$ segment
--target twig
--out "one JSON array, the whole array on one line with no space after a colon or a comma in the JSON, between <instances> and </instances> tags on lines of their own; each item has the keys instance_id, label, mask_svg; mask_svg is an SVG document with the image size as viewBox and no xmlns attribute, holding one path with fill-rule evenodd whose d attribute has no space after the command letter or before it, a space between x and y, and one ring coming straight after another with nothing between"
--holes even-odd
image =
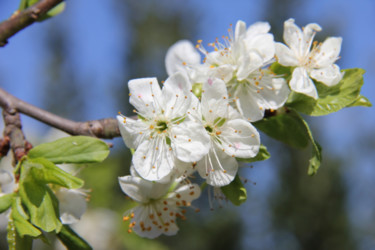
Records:
<instances>
[{"instance_id":1,"label":"twig","mask_svg":"<svg viewBox=\"0 0 375 250\"><path fill-rule=\"evenodd\" d=\"M0 106L5 110L11 108L15 109L19 112L29 116L46 124L61 130L68 133L72 135L84 135L96 137L109 139L120 136L120 132L118 126L117 120L113 118L109 118L97 120L88 121L84 122L77 122L63 118L25 102L15 97L4 90L0 88Z\"/></svg>"},{"instance_id":2,"label":"twig","mask_svg":"<svg viewBox=\"0 0 375 250\"><path fill-rule=\"evenodd\" d=\"M23 11L12 15L9 19L4 21L0 23L0 47L7 45L7 40L19 31L30 25L34 23L38 18L46 13L58 4L64 1L62 0L41 0Z\"/></svg>"},{"instance_id":3,"label":"twig","mask_svg":"<svg viewBox=\"0 0 375 250\"><path fill-rule=\"evenodd\" d=\"M14 154L16 161L18 161L25 155L26 155L28 150L32 147L30 143L26 142L25 138L23 133L19 114L15 109L7 108L8 109L3 109L3 112L2 112L4 120L5 126L4 132L4 136L9 138L10 147L12 150Z\"/></svg>"}]
</instances>

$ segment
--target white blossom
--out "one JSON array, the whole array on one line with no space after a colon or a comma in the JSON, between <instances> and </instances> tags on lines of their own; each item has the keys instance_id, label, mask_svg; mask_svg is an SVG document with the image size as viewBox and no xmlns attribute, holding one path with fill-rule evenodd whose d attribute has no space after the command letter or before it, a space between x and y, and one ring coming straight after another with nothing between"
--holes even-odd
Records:
<instances>
[{"instance_id":1,"label":"white blossom","mask_svg":"<svg viewBox=\"0 0 375 250\"><path fill-rule=\"evenodd\" d=\"M86 210L87 208L87 200L88 196L85 190L79 189L68 189L61 187L54 192L59 201L59 207L60 219L63 224L72 224L78 222Z\"/></svg>"},{"instance_id":2,"label":"white blossom","mask_svg":"<svg viewBox=\"0 0 375 250\"><path fill-rule=\"evenodd\" d=\"M204 155L208 153L209 143L209 139L202 125L195 121L189 119L188 112L195 97L191 93L191 86L186 76L181 73L176 73L167 79L161 91L156 78L144 78L129 81L130 97L130 102L137 110L139 119L135 120L119 115L117 117L121 133L125 143L128 147L136 149L132 159L135 169L142 178L152 181L160 181L170 174L176 166L176 158L183 162L192 162L200 160Z\"/></svg>"},{"instance_id":3,"label":"white blossom","mask_svg":"<svg viewBox=\"0 0 375 250\"><path fill-rule=\"evenodd\" d=\"M206 179L208 184L214 186L221 186L228 185L234 178L238 169L238 164L235 158L250 158L255 157L259 150L260 144L259 132L248 122L241 118L240 114L229 105L227 92L224 81L217 79L213 79L209 78L203 85L203 91L201 101L201 114L204 126L211 139L211 145L209 153L202 160L198 162L196 167L201 176Z\"/></svg>"},{"instance_id":4,"label":"white blossom","mask_svg":"<svg viewBox=\"0 0 375 250\"><path fill-rule=\"evenodd\" d=\"M187 207L191 206L191 202L200 196L200 187L196 184L179 184L173 188L174 183L170 183L164 184L145 180L137 176L125 176L119 177L119 181L122 191L139 204L126 212L123 219L126 221L130 220L129 228L128 232L134 232L143 237L152 238L156 238L162 234L169 235L174 235L178 232L178 227L176 223L176 218L187 219L184 215L185 211L179 207Z\"/></svg>"},{"instance_id":5,"label":"white blossom","mask_svg":"<svg viewBox=\"0 0 375 250\"><path fill-rule=\"evenodd\" d=\"M186 41L180 41L173 45L168 52L166 59L166 66L168 71L181 70L188 74L192 84L205 82L209 78L219 78L225 81L230 96L239 112L252 123L263 118L265 109L276 109L283 106L289 94L289 90L284 79L274 76L270 70L265 69L273 60L275 52L275 47L272 33L268 33L270 27L268 23L262 22L255 23L246 30L246 24L239 20L235 29L235 34L230 28L230 37L224 37L224 43L220 43L218 39L213 43L209 44L215 51L209 52L203 47L201 39L196 47L204 54L203 64L199 64L197 55L192 44ZM188 56L186 51L189 51Z\"/></svg>"},{"instance_id":6,"label":"white blossom","mask_svg":"<svg viewBox=\"0 0 375 250\"><path fill-rule=\"evenodd\" d=\"M313 97L315 100L319 97L315 86L311 78L312 78L328 86L334 86L341 80L343 75L340 71L339 67L335 64L341 49L342 37L331 37L327 39L322 43L318 44L312 41L317 31L321 31L321 27L317 24L313 23L309 24L301 30L294 22L294 19L290 19L284 22L284 33L283 35L286 45L279 43L276 44L276 53L278 61L281 65L295 67L292 74L292 77L289 83L291 89L297 92Z\"/></svg>"}]
</instances>

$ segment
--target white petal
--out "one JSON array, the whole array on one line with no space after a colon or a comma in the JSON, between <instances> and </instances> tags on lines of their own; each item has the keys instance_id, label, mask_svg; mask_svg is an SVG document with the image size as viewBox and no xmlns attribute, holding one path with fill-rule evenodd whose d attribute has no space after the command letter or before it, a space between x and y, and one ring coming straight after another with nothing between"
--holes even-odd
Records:
<instances>
[{"instance_id":1,"label":"white petal","mask_svg":"<svg viewBox=\"0 0 375 250\"><path fill-rule=\"evenodd\" d=\"M228 114L228 96L226 87L225 82L219 79L215 78L209 78L203 85L203 91L201 101L202 114L207 122L212 122L218 117L226 117Z\"/></svg>"},{"instance_id":2,"label":"white petal","mask_svg":"<svg viewBox=\"0 0 375 250\"><path fill-rule=\"evenodd\" d=\"M133 228L132 226L132 230L138 235L142 237L153 239L159 236L163 233L163 230L157 227L163 223L160 221L160 217L157 216L158 211L155 211L155 204L153 207L150 203L146 205L140 205L133 209L133 213L134 217L131 222L135 222L135 224ZM158 225L154 225L153 222L158 223ZM151 216L153 219L149 218Z\"/></svg>"},{"instance_id":3,"label":"white petal","mask_svg":"<svg viewBox=\"0 0 375 250\"><path fill-rule=\"evenodd\" d=\"M200 187L196 184L191 184L187 185L183 185L178 187L173 193L169 194L167 199L168 201L172 200L174 204L178 201L183 205L186 201L186 204L190 203L194 200L199 198L201 193L201 191Z\"/></svg>"},{"instance_id":4,"label":"white petal","mask_svg":"<svg viewBox=\"0 0 375 250\"><path fill-rule=\"evenodd\" d=\"M194 45L190 41L186 40L180 40L174 44L168 49L165 60L166 69L169 76L179 71L186 71L186 67L190 65L195 65L200 63L201 58Z\"/></svg>"},{"instance_id":5,"label":"white petal","mask_svg":"<svg viewBox=\"0 0 375 250\"><path fill-rule=\"evenodd\" d=\"M270 26L268 22L257 22L248 27L246 34L246 38L250 38L250 39L260 34L264 34L268 33L271 27Z\"/></svg>"},{"instance_id":6,"label":"white petal","mask_svg":"<svg viewBox=\"0 0 375 250\"><path fill-rule=\"evenodd\" d=\"M224 125L221 129L221 134L220 138L221 142L220 147L224 148L224 152L230 156L242 158L250 158L255 157L259 150L260 144L260 137L258 131L248 122L242 119L237 119L235 120L231 120L224 124Z\"/></svg>"},{"instance_id":7,"label":"white petal","mask_svg":"<svg viewBox=\"0 0 375 250\"><path fill-rule=\"evenodd\" d=\"M121 189L126 194L131 198L136 201L142 203L147 203L151 199L158 199L165 195L169 188L170 184L162 184L149 181L145 180L140 177L132 176L124 176L118 178Z\"/></svg>"},{"instance_id":8,"label":"white petal","mask_svg":"<svg viewBox=\"0 0 375 250\"><path fill-rule=\"evenodd\" d=\"M249 50L255 49L262 57L265 62L270 60L274 57L275 51L275 45L273 36L274 35L266 33L268 34L260 34L256 36L251 39L245 39L246 47Z\"/></svg>"},{"instance_id":9,"label":"white petal","mask_svg":"<svg viewBox=\"0 0 375 250\"><path fill-rule=\"evenodd\" d=\"M61 188L55 193L59 201L60 218L63 224L70 224L78 222L81 217L86 210L87 206L86 195L81 191L70 189Z\"/></svg>"},{"instance_id":10,"label":"white petal","mask_svg":"<svg viewBox=\"0 0 375 250\"><path fill-rule=\"evenodd\" d=\"M270 76L265 75L259 83L258 89L259 93L253 98L256 98L259 106L265 109L277 109L283 106L288 98L290 91L285 79L283 78L277 78Z\"/></svg>"},{"instance_id":11,"label":"white petal","mask_svg":"<svg viewBox=\"0 0 375 250\"><path fill-rule=\"evenodd\" d=\"M261 55L255 50L252 50L246 55L241 56L238 61L239 67L237 73L237 78L240 82L241 81L248 77L250 73L262 67L263 63L263 59Z\"/></svg>"},{"instance_id":12,"label":"white petal","mask_svg":"<svg viewBox=\"0 0 375 250\"><path fill-rule=\"evenodd\" d=\"M242 115L251 122L254 122L259 120L263 118L264 114L264 110L261 106L260 108L256 98L253 97L258 94L255 89L249 88L246 86L241 84L237 89L235 93L235 100L236 106L238 110L241 114Z\"/></svg>"},{"instance_id":13,"label":"white petal","mask_svg":"<svg viewBox=\"0 0 375 250\"><path fill-rule=\"evenodd\" d=\"M302 93L306 95L310 96L316 99L318 98L318 94L314 84L312 80L309 77L306 70L305 69L301 67L296 67L298 68L295 68L292 75L292 79L290 80L289 84L292 90L296 92Z\"/></svg>"},{"instance_id":14,"label":"white petal","mask_svg":"<svg viewBox=\"0 0 375 250\"><path fill-rule=\"evenodd\" d=\"M315 35L315 33L321 31L322 29L318 24L314 23L309 23L311 24L306 25L303 30L304 40L307 41L312 41Z\"/></svg>"},{"instance_id":15,"label":"white petal","mask_svg":"<svg viewBox=\"0 0 375 250\"><path fill-rule=\"evenodd\" d=\"M321 27L317 24L315 23L311 23L304 27L303 32L304 42L302 43L300 43L301 49L300 47L300 52L301 52L300 56L307 57L309 54L311 46L313 42L314 37L316 33L316 32L321 31Z\"/></svg>"},{"instance_id":16,"label":"white petal","mask_svg":"<svg viewBox=\"0 0 375 250\"><path fill-rule=\"evenodd\" d=\"M216 78L208 78L208 80L204 82L202 87L203 91L202 96L202 100L218 99L217 100L227 99L228 97L226 86L224 81L220 79Z\"/></svg>"},{"instance_id":17,"label":"white petal","mask_svg":"<svg viewBox=\"0 0 375 250\"><path fill-rule=\"evenodd\" d=\"M284 22L284 30L283 37L285 42L293 52L295 54L299 57L300 57L305 54L305 51L302 51L302 48L304 48L304 44L305 42L303 34L301 29L294 23L294 19L291 18Z\"/></svg>"},{"instance_id":18,"label":"white petal","mask_svg":"<svg viewBox=\"0 0 375 250\"><path fill-rule=\"evenodd\" d=\"M191 85L186 75L180 72L177 72L168 78L165 82L163 87L162 94L164 104L163 107L165 110L165 116L172 118L184 116L189 108L191 101Z\"/></svg>"},{"instance_id":19,"label":"white petal","mask_svg":"<svg viewBox=\"0 0 375 250\"><path fill-rule=\"evenodd\" d=\"M235 40L241 39L244 35L245 37L246 31L246 23L240 20L239 20L236 25L235 30Z\"/></svg>"},{"instance_id":20,"label":"white petal","mask_svg":"<svg viewBox=\"0 0 375 250\"><path fill-rule=\"evenodd\" d=\"M234 65L226 64L225 65L221 65L212 69L211 68L212 74L212 76L217 78L221 79L226 82L230 81L233 77L233 73L235 70L235 69Z\"/></svg>"},{"instance_id":21,"label":"white petal","mask_svg":"<svg viewBox=\"0 0 375 250\"><path fill-rule=\"evenodd\" d=\"M200 160L203 156L207 154L209 149L209 143L210 139L207 133L202 124L190 121L185 121L177 126L173 126L170 133L171 135L172 147L175 154L178 159L185 162L192 162Z\"/></svg>"},{"instance_id":22,"label":"white petal","mask_svg":"<svg viewBox=\"0 0 375 250\"><path fill-rule=\"evenodd\" d=\"M343 74L342 72L341 74L339 67L335 64L323 68L311 70L310 75L313 78L318 81L323 83L328 86L333 86L339 83L342 78Z\"/></svg>"},{"instance_id":23,"label":"white petal","mask_svg":"<svg viewBox=\"0 0 375 250\"><path fill-rule=\"evenodd\" d=\"M320 68L327 67L333 64L338 58L341 48L342 38L340 37L331 37L327 39L326 39L322 45L320 47L317 53L314 55L313 60L313 67L316 68Z\"/></svg>"},{"instance_id":24,"label":"white petal","mask_svg":"<svg viewBox=\"0 0 375 250\"><path fill-rule=\"evenodd\" d=\"M142 121L140 120L135 120L118 115L117 117L119 129L123 139L127 147L136 149L143 140L149 136L148 129L147 125Z\"/></svg>"},{"instance_id":25,"label":"white petal","mask_svg":"<svg viewBox=\"0 0 375 250\"><path fill-rule=\"evenodd\" d=\"M133 164L135 169L140 176L145 179L151 181L157 181L162 180L165 176L169 175L174 167L174 156L171 148L166 142L165 138L156 137L152 139L143 141L135 152L132 159Z\"/></svg>"},{"instance_id":26,"label":"white petal","mask_svg":"<svg viewBox=\"0 0 375 250\"><path fill-rule=\"evenodd\" d=\"M229 184L234 178L237 173L238 168L238 164L235 158L228 155L219 148L213 143L213 148L209 151L208 155L204 157L201 161L198 162L196 167L201 177L206 179L207 184L214 186L224 186Z\"/></svg>"},{"instance_id":27,"label":"white petal","mask_svg":"<svg viewBox=\"0 0 375 250\"><path fill-rule=\"evenodd\" d=\"M295 66L299 65L299 61L294 52L282 43L276 43L275 46L276 50L276 54L278 61L281 65L288 66Z\"/></svg>"},{"instance_id":28,"label":"white petal","mask_svg":"<svg viewBox=\"0 0 375 250\"><path fill-rule=\"evenodd\" d=\"M152 116L152 110L160 110L160 100L161 92L160 87L156 78L142 78L138 79L130 80L128 84L131 96L129 101L137 110L142 116L147 117Z\"/></svg>"}]
</instances>

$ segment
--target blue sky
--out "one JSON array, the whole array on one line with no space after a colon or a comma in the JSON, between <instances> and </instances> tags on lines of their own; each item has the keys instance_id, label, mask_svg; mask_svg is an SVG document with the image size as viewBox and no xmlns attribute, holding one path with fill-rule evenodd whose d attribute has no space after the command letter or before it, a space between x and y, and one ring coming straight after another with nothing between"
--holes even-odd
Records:
<instances>
[{"instance_id":1,"label":"blue sky","mask_svg":"<svg viewBox=\"0 0 375 250\"><path fill-rule=\"evenodd\" d=\"M40 106L40 80L43 76L43 61L48 56L40 40L49 35L45 30L51 23L65 22L64 28L69 32L69 56L80 73L79 77L91 79L82 88L89 102L83 115L84 119L97 119L114 116L120 108L111 101L111 92L109 82L119 80L127 70L120 67L121 63L117 52L120 47L126 47L130 38L126 36L128 27L120 26L113 12L113 1L100 1L81 0L77 1L68 1L66 11L58 17L43 23L38 23L11 38L6 48L0 48L0 86L16 96L35 105ZM347 162L343 174L348 184L353 187L349 195L348 207L353 223L363 230L371 226L367 221L375 222L375 198L370 192L375 189L374 179L375 177L373 152L365 145L375 139L374 133L375 115L373 108L354 107L328 116L312 118L312 123L320 126L322 137L318 139L327 154L335 154ZM375 103L374 81L375 77L375 49L374 45L375 1L369 0L314 0L300 2L293 15L298 25L303 26L313 21L324 27L335 27L335 36L343 37L341 59L337 62L341 68L350 68L357 67L364 68L367 72L364 77L365 82L361 93ZM230 24L240 19L249 24L258 21L267 21L262 18L267 12L265 1L259 0L247 1L243 0L221 1L205 0L187 0L183 2L192 7L187 9L197 11L200 17L197 38L209 42L226 34ZM258 168L253 173L260 196L267 192L267 188L276 178L270 168ZM18 7L15 0L3 0L0 6L0 18L5 19ZM23 116L24 129L38 133L39 124ZM172 11L182 2L163 0L170 3L168 11ZM370 238L367 244L375 244ZM107 105L100 101L103 97ZM281 25L286 20L280 20ZM364 244L364 249L369 245Z\"/></svg>"}]
</instances>

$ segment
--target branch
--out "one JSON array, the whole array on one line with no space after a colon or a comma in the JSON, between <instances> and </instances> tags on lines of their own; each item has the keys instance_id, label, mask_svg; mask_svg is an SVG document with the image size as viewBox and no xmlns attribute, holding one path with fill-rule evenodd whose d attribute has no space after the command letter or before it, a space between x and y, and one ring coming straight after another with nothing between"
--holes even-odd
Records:
<instances>
[{"instance_id":1,"label":"branch","mask_svg":"<svg viewBox=\"0 0 375 250\"><path fill-rule=\"evenodd\" d=\"M114 118L109 118L97 120L82 122L77 122L63 118L44 110L34 106L21 100L8 93L4 90L0 88L0 106L5 110L11 108L15 109L19 112L34 118L44 123L61 130L72 135L84 135L96 137L101 138L111 139L115 137L120 137L120 132L118 126L117 120Z\"/></svg>"},{"instance_id":2,"label":"branch","mask_svg":"<svg viewBox=\"0 0 375 250\"><path fill-rule=\"evenodd\" d=\"M9 138L9 140L10 146L14 154L15 158L17 162L25 155L27 154L28 150L32 148L32 145L28 142L26 141L23 133L19 114L16 110L9 108L7 109L3 109L3 116L5 125L4 134L5 138Z\"/></svg>"},{"instance_id":3,"label":"branch","mask_svg":"<svg viewBox=\"0 0 375 250\"><path fill-rule=\"evenodd\" d=\"M0 47L7 45L7 40L19 31L32 24L41 16L45 14L59 3L63 2L63 0L42 0L21 12L14 14L9 19L4 21L0 23Z\"/></svg>"}]
</instances>

